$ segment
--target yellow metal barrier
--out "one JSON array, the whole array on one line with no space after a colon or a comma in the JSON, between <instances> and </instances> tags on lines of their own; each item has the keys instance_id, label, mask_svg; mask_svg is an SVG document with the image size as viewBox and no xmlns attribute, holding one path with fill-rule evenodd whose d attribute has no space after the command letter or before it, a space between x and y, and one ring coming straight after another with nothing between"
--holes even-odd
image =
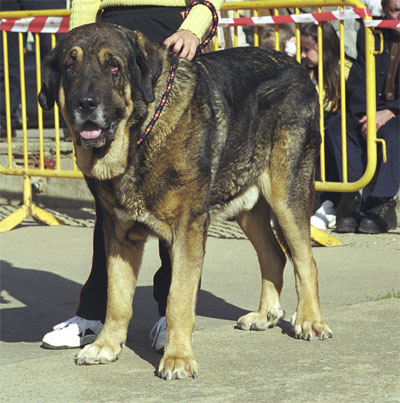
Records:
<instances>
[{"instance_id":1,"label":"yellow metal barrier","mask_svg":"<svg viewBox=\"0 0 400 403\"><path fill-rule=\"evenodd\" d=\"M22 31L18 33L21 96L22 118L23 148L23 168L15 167L13 150L15 145L11 136L11 123L9 77L8 48L7 32L2 30L2 37L4 64L5 98L8 151L8 166L0 165L0 174L18 176L23 178L23 205L9 216L0 222L0 232L9 231L28 217L33 217L48 225L58 225L64 223L32 202L32 188L31 177L75 178L82 179L83 175L77 168L74 161L72 170L61 169L60 140L59 117L57 106L54 111L54 139L56 148L55 169L45 168L44 145L44 135L43 110L38 106L39 155L37 168L28 166L31 155L29 151L27 120L24 49L24 39ZM69 16L69 10L36 10L30 11L0 12L0 19L7 18L23 18L43 16L50 17ZM35 32L36 76L36 88L39 93L41 85L41 74L40 35ZM43 34L52 36L52 47L55 47L55 34Z\"/></svg>"},{"instance_id":2,"label":"yellow metal barrier","mask_svg":"<svg viewBox=\"0 0 400 403\"><path fill-rule=\"evenodd\" d=\"M349 183L347 169L346 107L344 63L345 58L344 43L344 21L340 19L340 59L341 79L340 84L341 102L342 156L343 182L332 182L326 181L325 170L325 153L323 91L323 70L322 55L323 49L321 24L318 28L318 49L319 55L318 72L319 99L321 112L320 119L321 144L320 161L320 168L321 180L315 182L316 190L321 191L344 192L353 192L364 188L372 179L376 171L377 159L377 143L382 144L383 160L386 161L386 145L383 139L376 139L376 108L375 85L375 62L374 55L380 51L375 52L375 42L373 28L365 27L366 59L366 75L367 123L367 162L364 174L358 181ZM341 0L337 1L325 0L270 0L266 1L225 2L220 10L226 11L233 10L236 19L238 11L250 11L253 18L257 17L259 10L269 10L271 15L279 16L279 10L286 8L295 8L295 14L300 14L300 7L306 8L311 7L317 8L317 13L323 12L322 7L335 6L342 10L347 6L360 9L366 9L365 5L357 0ZM341 245L340 241L329 235L311 226L311 238L324 246ZM295 22L296 50L296 61L301 62L300 39L300 24ZM279 50L279 31L276 25L275 32L275 48ZM258 28L254 27L254 44L258 46ZM234 31L235 42L237 37L237 27ZM218 49L217 43L214 49Z\"/></svg>"},{"instance_id":3,"label":"yellow metal barrier","mask_svg":"<svg viewBox=\"0 0 400 403\"><path fill-rule=\"evenodd\" d=\"M4 220L0 222L0 232L12 229L28 216L33 216L49 225L56 225L61 222L32 203L31 182L31 177L75 178L80 179L84 177L77 169L74 156L72 170L61 170L60 155L60 133L57 107L54 112L54 138L56 146L56 165L54 169L46 168L44 162L43 123L42 110L38 107L39 147L40 151L39 168L30 168L28 162L29 155L27 137L24 62L22 33L19 33L21 97L23 125L22 129L24 142L24 168L18 168L13 165L13 143L11 135L10 100L7 43L7 33L2 31L6 95L7 134L8 148L8 167L0 166L0 174L9 175L18 175L24 177L24 202L22 207ZM321 151L321 180L316 182L316 190L322 191L351 192L364 188L372 179L376 170L377 156L377 142L381 143L385 152L385 141L376 138L375 63L375 43L373 29L366 27L365 32L366 51L367 115L368 132L367 139L367 163L365 172L361 179L355 182L349 183L347 179L347 160L345 108L344 51L344 40L343 19L340 24L341 95L342 125L343 167L344 178L343 183L329 182L325 180L324 139L323 101L322 94L323 83L322 44L322 30L319 28L319 55L320 59L318 76L319 76L321 115L320 123L322 140ZM357 0L269 0L267 1L245 1L224 3L220 12L233 11L234 18L238 17L238 11L250 12L255 18L259 12L267 12L278 17L282 8L295 8L295 14L300 14L300 7L317 7L319 13L324 6L338 6L341 10L345 6L356 8L365 8L364 4ZM36 11L0 12L0 18L19 18L41 16L69 16L69 10L43 10ZM337 244L334 239L328 239L312 228L312 237L319 242L326 245ZM296 58L300 63L300 23L295 23L297 50ZM36 66L40 66L40 40L39 35L35 33L36 51ZM234 31L233 45L238 47L238 31L236 26ZM37 68L36 78L38 92L40 89L40 68ZM279 31L277 26L275 32L276 49L279 49ZM258 27L254 26L254 43L258 46ZM214 47L218 50L218 38L214 39ZM55 37L52 33L53 47L55 43Z\"/></svg>"},{"instance_id":4,"label":"yellow metal barrier","mask_svg":"<svg viewBox=\"0 0 400 403\"><path fill-rule=\"evenodd\" d=\"M367 142L367 164L364 174L358 181L349 183L347 177L347 156L345 116L346 111L345 102L344 59L344 40L343 19L340 23L340 49L341 71L341 100L342 122L343 175L344 175L343 183L335 182L329 182L325 180L325 167L324 152L325 148L324 137L324 118L322 112L320 123L322 141L321 148L321 180L316 182L316 190L321 191L346 192L353 192L364 188L372 179L375 173L377 161L377 142L381 143L385 152L384 141L376 138L376 107L375 84L375 42L373 28L365 27L366 57L366 73L367 123L368 127ZM316 7L320 13L323 7L338 6L341 10L346 6L363 9L365 5L357 0L270 0L266 1L225 2L220 10L228 10L241 11L250 10L253 16L257 16L257 11L262 9L273 10L273 15L279 15L279 10L286 8L295 8L295 13L300 14L299 8ZM320 101L321 111L323 111L323 103L322 92L323 84L322 75L323 71L322 56L322 30L319 28L319 73ZM300 62L300 24L295 24L296 31L297 59ZM276 30L276 40L279 41L279 32Z\"/></svg>"}]
</instances>

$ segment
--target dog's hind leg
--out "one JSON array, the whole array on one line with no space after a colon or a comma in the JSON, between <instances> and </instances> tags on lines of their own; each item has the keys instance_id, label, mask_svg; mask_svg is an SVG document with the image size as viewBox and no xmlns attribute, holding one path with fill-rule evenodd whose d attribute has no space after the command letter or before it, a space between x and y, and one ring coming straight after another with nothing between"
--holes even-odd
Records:
<instances>
[{"instance_id":1,"label":"dog's hind leg","mask_svg":"<svg viewBox=\"0 0 400 403\"><path fill-rule=\"evenodd\" d=\"M171 249L172 279L168 297L166 314L167 332L165 351L159 365L158 374L161 378L168 380L196 377L198 373L198 367L192 351L192 335L194 324L196 300L204 256L208 221L208 217L199 217L187 224L180 223Z\"/></svg>"},{"instance_id":2,"label":"dog's hind leg","mask_svg":"<svg viewBox=\"0 0 400 403\"><path fill-rule=\"evenodd\" d=\"M143 253L146 236L139 232L135 234L130 232L129 236L130 240L124 239L120 236L110 236L109 232L105 231L108 262L107 268L108 276L107 299L107 308L105 322L101 332L93 343L84 347L75 358L76 365L105 364L116 360L126 342L128 327L132 314L132 302L139 270Z\"/></svg>"},{"instance_id":3,"label":"dog's hind leg","mask_svg":"<svg viewBox=\"0 0 400 403\"><path fill-rule=\"evenodd\" d=\"M313 187L312 174L305 163L303 170L298 172L296 176L291 177L284 169L275 170L275 176L266 172L260 177L259 181L262 192L270 204L286 242L294 265L295 281L298 300L296 312L291 319L296 338L308 340L315 336L323 340L332 336L332 332L327 324L321 317L318 291L318 276L316 264L312 253L310 233L310 218L313 200ZM306 156L302 156L305 161Z\"/></svg>"},{"instance_id":4,"label":"dog's hind leg","mask_svg":"<svg viewBox=\"0 0 400 403\"><path fill-rule=\"evenodd\" d=\"M237 324L240 329L247 330L264 330L277 324L280 319L284 317L284 312L280 303L280 294L283 284L283 272L286 261L286 257L275 237L271 228L270 220L271 218L271 210L262 195L252 210L240 213L237 220L242 229L248 238L252 243L257 253L262 275L262 286L260 304L257 312L251 312L239 318Z\"/></svg>"}]
</instances>

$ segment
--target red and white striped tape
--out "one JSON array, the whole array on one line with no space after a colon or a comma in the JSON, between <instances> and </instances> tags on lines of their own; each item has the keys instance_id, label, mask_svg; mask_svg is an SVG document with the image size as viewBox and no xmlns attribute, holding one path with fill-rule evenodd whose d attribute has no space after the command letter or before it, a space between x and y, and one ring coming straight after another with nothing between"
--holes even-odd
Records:
<instances>
[{"instance_id":1,"label":"red and white striped tape","mask_svg":"<svg viewBox=\"0 0 400 403\"><path fill-rule=\"evenodd\" d=\"M42 17L20 18L6 18L0 20L0 31L16 32L20 32L45 33L64 33L68 32L69 24L69 17L50 17L40 16Z\"/></svg>"},{"instance_id":2,"label":"red and white striped tape","mask_svg":"<svg viewBox=\"0 0 400 403\"><path fill-rule=\"evenodd\" d=\"M355 8L353 9L332 11L328 12L285 15L256 17L240 18L221 18L219 22L219 27L242 26L248 26L291 23L309 23L311 22L316 23L326 21L363 18L372 15L368 9L360 8Z\"/></svg>"},{"instance_id":3,"label":"red and white striped tape","mask_svg":"<svg viewBox=\"0 0 400 403\"><path fill-rule=\"evenodd\" d=\"M367 17L371 17L371 14L369 10L365 8L355 8L353 9L339 10L335 11L316 13L309 13L286 15L273 16L253 17L227 18L220 18L218 26L223 28L227 27L242 26L249 26L270 25L290 23L314 23L338 20L355 19ZM363 20L365 26L371 27L388 28L400 28L400 20Z\"/></svg>"},{"instance_id":4,"label":"red and white striped tape","mask_svg":"<svg viewBox=\"0 0 400 403\"><path fill-rule=\"evenodd\" d=\"M308 13L287 15L254 17L226 18L220 18L218 27L251 26L267 25L272 24L321 22L338 20L355 19L371 16L370 10L363 8L355 8L353 9L339 10L335 11L316 13ZM68 33L69 17L33 17L31 18L8 18L0 20L0 31L17 32L50 33ZM369 27L390 28L400 28L400 20L364 20L364 25Z\"/></svg>"},{"instance_id":5,"label":"red and white striped tape","mask_svg":"<svg viewBox=\"0 0 400 403\"><path fill-rule=\"evenodd\" d=\"M389 28L400 28L400 20L364 20L364 25L370 27Z\"/></svg>"}]
</instances>

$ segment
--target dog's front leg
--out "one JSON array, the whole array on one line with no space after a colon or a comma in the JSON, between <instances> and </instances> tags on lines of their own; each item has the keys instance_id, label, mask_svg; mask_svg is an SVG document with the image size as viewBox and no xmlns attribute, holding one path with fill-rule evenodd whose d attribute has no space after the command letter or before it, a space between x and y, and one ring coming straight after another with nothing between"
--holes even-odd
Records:
<instances>
[{"instance_id":1,"label":"dog's front leg","mask_svg":"<svg viewBox=\"0 0 400 403\"><path fill-rule=\"evenodd\" d=\"M179 230L171 249L172 279L168 298L166 314L167 326L167 336L165 350L158 369L158 375L162 378L167 380L197 377L198 367L193 355L192 344L192 335L194 324L196 300L204 256L206 235L206 224L204 220L201 221L191 225L189 231Z\"/></svg>"},{"instance_id":2,"label":"dog's front leg","mask_svg":"<svg viewBox=\"0 0 400 403\"><path fill-rule=\"evenodd\" d=\"M106 236L106 240L108 259L107 272L108 270L107 307L106 317L103 329L95 341L81 350L77 355L75 360L78 365L103 364L111 362L116 360L126 340L128 327L132 314L132 302L138 273L143 253L145 240L140 239L130 242L120 242L116 237Z\"/></svg>"}]
</instances>

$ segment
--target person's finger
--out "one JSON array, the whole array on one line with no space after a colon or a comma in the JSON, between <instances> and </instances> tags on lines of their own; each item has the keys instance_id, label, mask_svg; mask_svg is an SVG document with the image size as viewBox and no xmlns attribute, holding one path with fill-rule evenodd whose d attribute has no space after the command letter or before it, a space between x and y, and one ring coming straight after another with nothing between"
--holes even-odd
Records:
<instances>
[{"instance_id":1,"label":"person's finger","mask_svg":"<svg viewBox=\"0 0 400 403\"><path fill-rule=\"evenodd\" d=\"M180 37L179 36L176 40L176 41L173 46L173 50L175 54L180 55L181 52L184 45L184 42L182 38Z\"/></svg>"},{"instance_id":2,"label":"person's finger","mask_svg":"<svg viewBox=\"0 0 400 403\"><path fill-rule=\"evenodd\" d=\"M196 43L192 43L190 47L190 50L188 56L187 55L187 60L192 61L195 56L197 51L197 47Z\"/></svg>"},{"instance_id":3,"label":"person's finger","mask_svg":"<svg viewBox=\"0 0 400 403\"><path fill-rule=\"evenodd\" d=\"M367 123L364 123L361 128L361 132L362 136L366 141L367 137Z\"/></svg>"},{"instance_id":4,"label":"person's finger","mask_svg":"<svg viewBox=\"0 0 400 403\"><path fill-rule=\"evenodd\" d=\"M190 47L187 42L184 42L180 52L179 55L180 58L187 59L187 57L190 51Z\"/></svg>"},{"instance_id":5,"label":"person's finger","mask_svg":"<svg viewBox=\"0 0 400 403\"><path fill-rule=\"evenodd\" d=\"M172 46L173 42L173 39L170 37L169 37L165 39L163 43L163 45L164 45L166 49L168 49Z\"/></svg>"},{"instance_id":6,"label":"person's finger","mask_svg":"<svg viewBox=\"0 0 400 403\"><path fill-rule=\"evenodd\" d=\"M164 43L165 48L175 52L179 52L182 45L182 40L179 35L175 34L172 35L164 40L163 45Z\"/></svg>"},{"instance_id":7,"label":"person's finger","mask_svg":"<svg viewBox=\"0 0 400 403\"><path fill-rule=\"evenodd\" d=\"M175 33L169 37L165 39L163 43L166 48L176 53L179 57L184 58L190 61L195 57L197 49L200 43L199 39L195 35L188 31L183 30Z\"/></svg>"}]
</instances>

